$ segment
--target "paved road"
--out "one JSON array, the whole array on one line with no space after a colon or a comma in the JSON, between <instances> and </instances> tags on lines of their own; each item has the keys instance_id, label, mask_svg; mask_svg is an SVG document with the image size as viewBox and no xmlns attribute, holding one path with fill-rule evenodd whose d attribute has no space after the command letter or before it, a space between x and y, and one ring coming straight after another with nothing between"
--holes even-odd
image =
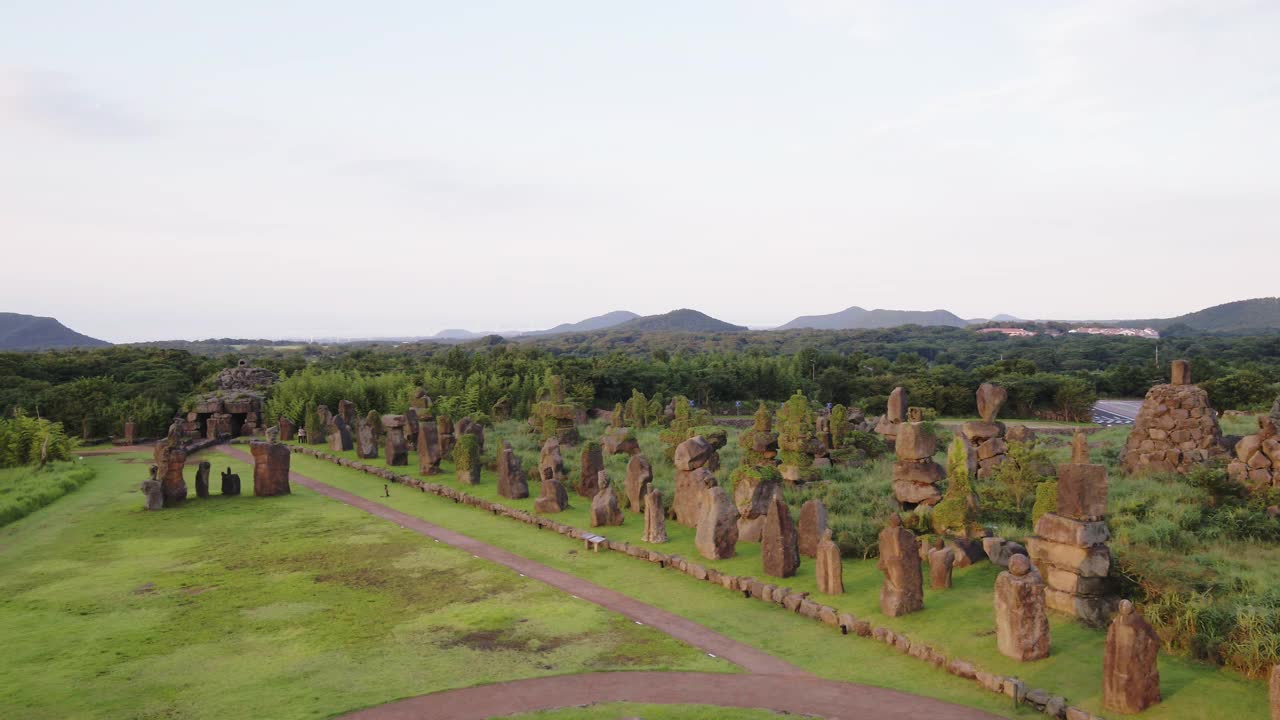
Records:
<instances>
[{"instance_id":1,"label":"paved road","mask_svg":"<svg viewBox=\"0 0 1280 720\"><path fill-rule=\"evenodd\" d=\"M1142 400L1101 400L1096 402L1093 411L1093 421L1103 426L1124 425L1132 425L1137 417L1142 404Z\"/></svg>"},{"instance_id":2,"label":"paved road","mask_svg":"<svg viewBox=\"0 0 1280 720\"><path fill-rule=\"evenodd\" d=\"M748 670L740 675L685 672L615 672L547 677L439 692L377 706L343 716L344 720L476 720L515 713L607 702L633 702L663 704L703 704L730 707L756 707L839 720L904 720L927 717L937 720L993 720L996 716L971 708L892 690L816 678L802 669L751 646L736 641L682 617L407 514L291 471L290 482L393 522L402 527L502 565L653 628ZM239 449L221 444L215 450L252 464L252 456Z\"/></svg>"}]
</instances>

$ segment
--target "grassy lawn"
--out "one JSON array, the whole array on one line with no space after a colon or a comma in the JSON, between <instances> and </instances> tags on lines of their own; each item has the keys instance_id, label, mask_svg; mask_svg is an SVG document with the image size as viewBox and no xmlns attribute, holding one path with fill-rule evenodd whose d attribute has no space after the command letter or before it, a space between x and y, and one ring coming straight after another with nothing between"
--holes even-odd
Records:
<instances>
[{"instance_id":1,"label":"grassy lawn","mask_svg":"<svg viewBox=\"0 0 1280 720\"><path fill-rule=\"evenodd\" d=\"M1006 712L1007 704L960 681L862 638L843 638L827 628L793 614L616 553L579 554L578 543L427 494L393 486L391 499L380 498L383 481L325 461L294 455L294 469L331 484L492 543L693 619L739 640L774 653L821 676L888 687ZM951 657L970 659L989 671L1021 677L1031 685L1064 694L1072 703L1101 714L1101 674L1105 632L1088 629L1064 617L1053 617L1052 657L1035 663L1017 663L996 652L990 592L998 569L986 562L956 572L953 590L926 593L926 611L900 618L885 618L877 609L881 576L872 561L844 560L845 596L825 596L817 593L812 561L805 559L797 576L777 583L812 593L816 599L933 644ZM1161 657L1163 703L1142 714L1148 718L1266 717L1268 704L1265 686L1232 672L1176 657ZM730 573L762 577L759 544L740 543L738 557L718 562L703 561L693 546L693 530L669 521L665 552L679 554ZM533 500L505 500L496 495L496 476L486 469L480 486L460 486L454 479L450 462L445 460L443 474L430 479L512 506L532 510ZM624 526L601 529L605 536L638 544L643 530L642 516L628 512ZM556 516L561 522L588 528L588 501L571 493L572 508ZM410 467L399 471L416 475L416 460L411 452ZM497 444L492 437L486 443L489 455Z\"/></svg>"},{"instance_id":2,"label":"grassy lawn","mask_svg":"<svg viewBox=\"0 0 1280 720\"><path fill-rule=\"evenodd\" d=\"M94 475L94 470L81 462L61 462L50 464L43 468L25 467L0 469L0 527L13 522L53 502L89 481Z\"/></svg>"},{"instance_id":3,"label":"grassy lawn","mask_svg":"<svg viewBox=\"0 0 1280 720\"><path fill-rule=\"evenodd\" d=\"M664 705L625 703L607 703L584 707L568 708L507 716L511 720L720 720L730 715L736 720L773 720L792 716L765 710L757 710L699 705Z\"/></svg>"},{"instance_id":4,"label":"grassy lawn","mask_svg":"<svg viewBox=\"0 0 1280 720\"><path fill-rule=\"evenodd\" d=\"M319 718L436 690L536 676L620 669L735 671L735 666L564 593L298 487L290 497L214 497L157 513L144 513L138 483L146 477L147 456L136 454L85 459L99 474L77 492L0 530L0 634L6 645L0 668L0 717L29 720L73 718ZM221 454L203 453L217 470L230 465L251 488L251 469Z\"/></svg>"}]
</instances>

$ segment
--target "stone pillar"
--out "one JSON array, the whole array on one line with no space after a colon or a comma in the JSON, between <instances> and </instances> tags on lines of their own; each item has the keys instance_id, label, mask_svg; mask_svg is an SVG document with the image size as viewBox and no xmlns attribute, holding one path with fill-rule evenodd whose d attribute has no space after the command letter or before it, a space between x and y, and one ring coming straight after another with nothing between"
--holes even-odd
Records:
<instances>
[{"instance_id":1,"label":"stone pillar","mask_svg":"<svg viewBox=\"0 0 1280 720\"><path fill-rule=\"evenodd\" d=\"M497 460L498 476L498 494L502 497L513 499L527 498L529 494L527 479L518 457L508 442L504 441Z\"/></svg>"},{"instance_id":2,"label":"stone pillar","mask_svg":"<svg viewBox=\"0 0 1280 720\"><path fill-rule=\"evenodd\" d=\"M1177 386L1189 385L1192 384L1191 379L1190 366L1188 361L1184 359L1173 360L1171 367L1171 379L1170 384Z\"/></svg>"},{"instance_id":3,"label":"stone pillar","mask_svg":"<svg viewBox=\"0 0 1280 720\"><path fill-rule=\"evenodd\" d=\"M199 463L195 479L195 483L196 493L199 498L209 498L209 490L210 462L203 461Z\"/></svg>"},{"instance_id":4,"label":"stone pillar","mask_svg":"<svg viewBox=\"0 0 1280 720\"><path fill-rule=\"evenodd\" d=\"M453 455L456 477L459 483L471 485L479 485L481 480L481 470L479 446L475 436L468 434L462 434L455 446Z\"/></svg>"},{"instance_id":5,"label":"stone pillar","mask_svg":"<svg viewBox=\"0 0 1280 720\"><path fill-rule=\"evenodd\" d=\"M550 469L555 479L562 480L565 476L565 469L559 440L553 437L546 440L541 447L539 463L539 477L544 477L546 470Z\"/></svg>"},{"instance_id":6,"label":"stone pillar","mask_svg":"<svg viewBox=\"0 0 1280 720\"><path fill-rule=\"evenodd\" d=\"M831 595L844 593L844 589L842 577L842 566L840 549L834 541L832 536L832 532L829 528L824 530L822 537L816 549L816 576L817 586L820 593Z\"/></svg>"},{"instance_id":7,"label":"stone pillar","mask_svg":"<svg viewBox=\"0 0 1280 720\"><path fill-rule=\"evenodd\" d=\"M676 448L673 459L676 470L675 475L675 490L673 508L677 522L688 527L697 527L700 520L699 508L706 489L718 484L708 465L716 454L715 450L707 440L701 436L696 436L681 443Z\"/></svg>"},{"instance_id":8,"label":"stone pillar","mask_svg":"<svg viewBox=\"0 0 1280 720\"><path fill-rule=\"evenodd\" d=\"M1071 464L1091 464L1090 452L1088 444L1087 435L1081 431L1077 430L1073 435L1071 449Z\"/></svg>"},{"instance_id":9,"label":"stone pillar","mask_svg":"<svg viewBox=\"0 0 1280 720\"><path fill-rule=\"evenodd\" d=\"M901 519L896 513L889 518L889 525L879 533L879 544L880 558L877 566L885 575L880 595L881 612L890 617L896 617L923 609L923 579L918 544L913 533L901 526Z\"/></svg>"},{"instance_id":10,"label":"stone pillar","mask_svg":"<svg viewBox=\"0 0 1280 720\"><path fill-rule=\"evenodd\" d=\"M604 464L601 446L596 442L592 441L584 444L580 458L580 470L578 491L580 495L586 498L594 498L599 488L598 483L599 476L604 470Z\"/></svg>"},{"instance_id":11,"label":"stone pillar","mask_svg":"<svg viewBox=\"0 0 1280 720\"><path fill-rule=\"evenodd\" d=\"M628 463L624 486L625 493L628 499L629 508L634 512L645 512L644 502L653 480L652 466L645 456L637 453L632 455Z\"/></svg>"},{"instance_id":12,"label":"stone pillar","mask_svg":"<svg viewBox=\"0 0 1280 720\"><path fill-rule=\"evenodd\" d=\"M260 497L290 494L289 476L291 455L288 447L282 444L254 441L249 444L254 461L253 475L254 481L254 495Z\"/></svg>"},{"instance_id":13,"label":"stone pillar","mask_svg":"<svg viewBox=\"0 0 1280 720\"><path fill-rule=\"evenodd\" d=\"M955 560L955 556L952 550L945 547L945 543L942 538L937 538L927 555L930 571L930 581L931 589L937 590L948 589L952 587L952 573Z\"/></svg>"},{"instance_id":14,"label":"stone pillar","mask_svg":"<svg viewBox=\"0 0 1280 720\"><path fill-rule=\"evenodd\" d=\"M751 466L744 465L734 470L732 476L734 483L734 499L739 515L738 524L739 542L761 542L765 521L773 496L778 490L783 477L773 465Z\"/></svg>"},{"instance_id":15,"label":"stone pillar","mask_svg":"<svg viewBox=\"0 0 1280 720\"><path fill-rule=\"evenodd\" d=\"M154 456L164 497L164 507L171 507L180 503L187 497L188 491L183 474L187 453L181 446L162 443L155 448Z\"/></svg>"},{"instance_id":16,"label":"stone pillar","mask_svg":"<svg viewBox=\"0 0 1280 720\"><path fill-rule=\"evenodd\" d=\"M296 435L297 427L288 417L281 415L278 418L277 426L279 433L279 439L283 442L290 442L294 440Z\"/></svg>"},{"instance_id":17,"label":"stone pillar","mask_svg":"<svg viewBox=\"0 0 1280 720\"><path fill-rule=\"evenodd\" d=\"M131 420L125 422L124 427L124 435L123 440L125 445L130 446L134 444L136 428L135 423Z\"/></svg>"},{"instance_id":18,"label":"stone pillar","mask_svg":"<svg viewBox=\"0 0 1280 720\"><path fill-rule=\"evenodd\" d=\"M405 431L407 421L404 415L386 415L381 418L385 435L385 457L387 466L404 466L408 464L408 452Z\"/></svg>"},{"instance_id":19,"label":"stone pillar","mask_svg":"<svg viewBox=\"0 0 1280 720\"><path fill-rule=\"evenodd\" d=\"M1049 657L1050 631L1045 604L1044 584L1038 572L1031 567L1030 560L1024 555L1014 555L1009 562L1009 570L1000 573L995 584L994 597L997 643L1000 653L1019 661L1032 661Z\"/></svg>"},{"instance_id":20,"label":"stone pillar","mask_svg":"<svg viewBox=\"0 0 1280 720\"><path fill-rule=\"evenodd\" d=\"M350 428L343 414L333 415L332 425L329 428L327 436L331 452L336 453L349 451L354 448Z\"/></svg>"},{"instance_id":21,"label":"stone pillar","mask_svg":"<svg viewBox=\"0 0 1280 720\"><path fill-rule=\"evenodd\" d=\"M941 498L941 493L935 485L945 477L944 469L932 459L937 450L936 436L926 430L923 423L901 423L896 428L895 453L897 460L894 465L892 486L895 499L905 510L921 505L935 505Z\"/></svg>"},{"instance_id":22,"label":"stone pillar","mask_svg":"<svg viewBox=\"0 0 1280 720\"><path fill-rule=\"evenodd\" d=\"M774 492L770 498L761 537L761 554L764 574L781 578L794 576L799 566L798 535L789 510L780 493Z\"/></svg>"},{"instance_id":23,"label":"stone pillar","mask_svg":"<svg viewBox=\"0 0 1280 720\"><path fill-rule=\"evenodd\" d=\"M429 476L439 474L442 457L439 452L440 447L437 424L433 420L420 420L417 440L416 444L419 463L419 470L420 474Z\"/></svg>"},{"instance_id":24,"label":"stone pillar","mask_svg":"<svg viewBox=\"0 0 1280 720\"><path fill-rule=\"evenodd\" d=\"M725 490L716 484L703 489L698 522L696 526L695 545L702 556L710 560L720 560L732 557L736 554L737 531L737 510Z\"/></svg>"},{"instance_id":25,"label":"stone pillar","mask_svg":"<svg viewBox=\"0 0 1280 720\"><path fill-rule=\"evenodd\" d=\"M807 501L803 504L800 511L798 529L798 539L799 553L804 556L814 558L817 554L818 546L827 530L828 522L828 514L824 504L819 500L815 498Z\"/></svg>"},{"instance_id":26,"label":"stone pillar","mask_svg":"<svg viewBox=\"0 0 1280 720\"><path fill-rule=\"evenodd\" d=\"M1105 520L1108 484L1105 465L1063 464L1058 467L1057 511L1043 514L1036 522L1035 534L1027 539L1027 548L1036 566L1045 572L1047 605L1054 610L1076 616L1091 627L1103 627L1115 604L1109 583L1110 553L1106 543L1111 538Z\"/></svg>"},{"instance_id":27,"label":"stone pillar","mask_svg":"<svg viewBox=\"0 0 1280 720\"><path fill-rule=\"evenodd\" d=\"M624 517L619 505L617 494L608 477L604 471L599 471L596 484L598 488L596 494L592 499L590 511L590 527L613 526L623 525Z\"/></svg>"},{"instance_id":28,"label":"stone pillar","mask_svg":"<svg viewBox=\"0 0 1280 720\"><path fill-rule=\"evenodd\" d=\"M378 457L378 450L376 434L374 425L367 420L359 423L356 433L355 442L357 457L361 459L372 459Z\"/></svg>"},{"instance_id":29,"label":"stone pillar","mask_svg":"<svg viewBox=\"0 0 1280 720\"><path fill-rule=\"evenodd\" d=\"M1103 669L1103 695L1106 709L1128 714L1140 712L1161 701L1159 674L1157 663L1160 638L1128 599L1119 602L1119 609L1107 632Z\"/></svg>"},{"instance_id":30,"label":"stone pillar","mask_svg":"<svg viewBox=\"0 0 1280 720\"><path fill-rule=\"evenodd\" d=\"M645 527L642 540L648 543L667 543L667 536L665 528L665 513L661 493L657 487L649 486L644 499Z\"/></svg>"}]
</instances>

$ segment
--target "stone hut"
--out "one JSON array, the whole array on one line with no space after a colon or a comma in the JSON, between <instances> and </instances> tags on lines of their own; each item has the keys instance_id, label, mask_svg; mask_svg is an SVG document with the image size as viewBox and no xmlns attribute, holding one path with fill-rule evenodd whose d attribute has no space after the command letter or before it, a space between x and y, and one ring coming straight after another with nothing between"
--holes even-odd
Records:
<instances>
[{"instance_id":1,"label":"stone hut","mask_svg":"<svg viewBox=\"0 0 1280 720\"><path fill-rule=\"evenodd\" d=\"M1173 362L1172 383L1153 386L1147 393L1127 442L1121 460L1127 473L1187 472L1192 466L1223 455L1220 443L1222 436L1216 413L1210 405L1207 392L1191 383L1189 364L1184 359Z\"/></svg>"},{"instance_id":2,"label":"stone hut","mask_svg":"<svg viewBox=\"0 0 1280 720\"><path fill-rule=\"evenodd\" d=\"M222 370L216 379L216 390L200 397L182 422L181 435L185 438L249 437L258 434L267 425L263 413L266 389L278 381L278 376L273 372L260 368L249 367L245 360L240 360L237 367Z\"/></svg>"}]
</instances>

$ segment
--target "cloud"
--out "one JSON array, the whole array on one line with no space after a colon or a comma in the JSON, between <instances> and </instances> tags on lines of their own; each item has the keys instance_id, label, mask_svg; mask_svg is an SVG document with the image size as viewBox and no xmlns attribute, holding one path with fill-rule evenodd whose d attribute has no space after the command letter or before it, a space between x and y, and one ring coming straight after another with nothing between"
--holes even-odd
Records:
<instances>
[{"instance_id":1,"label":"cloud","mask_svg":"<svg viewBox=\"0 0 1280 720\"><path fill-rule=\"evenodd\" d=\"M150 121L125 105L85 89L70 75L56 71L12 67L0 69L0 121L28 125L64 135L89 139L123 140L138 139L155 135L155 127Z\"/></svg>"}]
</instances>

